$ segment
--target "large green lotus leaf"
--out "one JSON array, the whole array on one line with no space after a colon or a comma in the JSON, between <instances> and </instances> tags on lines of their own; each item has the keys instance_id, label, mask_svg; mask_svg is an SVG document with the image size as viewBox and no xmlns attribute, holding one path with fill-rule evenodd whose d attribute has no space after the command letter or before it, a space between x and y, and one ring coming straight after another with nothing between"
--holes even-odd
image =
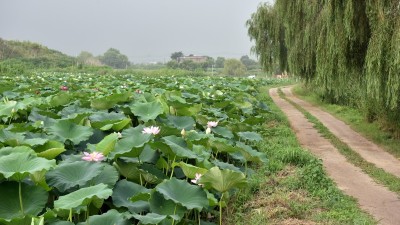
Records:
<instances>
[{"instance_id":1,"label":"large green lotus leaf","mask_svg":"<svg viewBox=\"0 0 400 225\"><path fill-rule=\"evenodd\" d=\"M182 162L177 163L173 163L173 166L179 166L182 170L186 177L193 179L193 177L194 179L196 174L203 174L207 172L208 170L204 168L194 166L190 164L185 163L181 161Z\"/></svg>"},{"instance_id":2,"label":"large green lotus leaf","mask_svg":"<svg viewBox=\"0 0 400 225\"><path fill-rule=\"evenodd\" d=\"M56 95L51 99L49 103L51 107L53 107L65 105L69 103L71 99L71 96L65 92L60 92L60 93Z\"/></svg>"},{"instance_id":3,"label":"large green lotus leaf","mask_svg":"<svg viewBox=\"0 0 400 225\"><path fill-rule=\"evenodd\" d=\"M164 196L165 199L171 200L185 207L190 210L191 209L196 209L200 211L209 205L208 203L207 195L202 188L197 185L192 185L184 180L179 180L173 177L169 180L164 180L161 184L157 185L155 189Z\"/></svg>"},{"instance_id":4,"label":"large green lotus leaf","mask_svg":"<svg viewBox=\"0 0 400 225\"><path fill-rule=\"evenodd\" d=\"M145 181L152 184L160 183L163 179L167 179L168 177L159 169L152 164L144 163L140 165L140 172Z\"/></svg>"},{"instance_id":5,"label":"large green lotus leaf","mask_svg":"<svg viewBox=\"0 0 400 225\"><path fill-rule=\"evenodd\" d=\"M101 215L94 215L89 217L88 221L79 223L76 225L86 225L90 224L97 225L129 225L131 224L125 214L121 213L114 209L112 209Z\"/></svg>"},{"instance_id":6,"label":"large green lotus leaf","mask_svg":"<svg viewBox=\"0 0 400 225\"><path fill-rule=\"evenodd\" d=\"M116 169L116 168L111 165L107 164L104 164L104 167L99 175L94 178L89 182L86 184L94 184L92 185L103 183L107 185L108 185L109 188L113 188L116 183L118 180L120 175Z\"/></svg>"},{"instance_id":7,"label":"large green lotus leaf","mask_svg":"<svg viewBox=\"0 0 400 225\"><path fill-rule=\"evenodd\" d=\"M228 139L232 139L234 136L232 132L228 129L224 127L217 126L217 127L212 128L211 130L218 135L222 136L223 137Z\"/></svg>"},{"instance_id":8,"label":"large green lotus leaf","mask_svg":"<svg viewBox=\"0 0 400 225\"><path fill-rule=\"evenodd\" d=\"M31 153L22 152L20 153L14 153L10 155L0 157L0 173L4 175L5 178L10 178L14 180L20 181L31 174L44 170L48 170L56 165L55 160L49 160L29 154Z\"/></svg>"},{"instance_id":9,"label":"large green lotus leaf","mask_svg":"<svg viewBox=\"0 0 400 225\"><path fill-rule=\"evenodd\" d=\"M147 214L143 216L144 215L138 215L140 214L133 215L134 218L140 221L140 224L158 224L168 217L165 215L161 215L154 213L147 213Z\"/></svg>"},{"instance_id":10,"label":"large green lotus leaf","mask_svg":"<svg viewBox=\"0 0 400 225\"><path fill-rule=\"evenodd\" d=\"M178 116L194 116L199 113L201 112L202 108L202 104L194 104L190 106L179 107L175 106L176 107L176 111Z\"/></svg>"},{"instance_id":11,"label":"large green lotus leaf","mask_svg":"<svg viewBox=\"0 0 400 225\"><path fill-rule=\"evenodd\" d=\"M239 142L236 143L240 150L240 152L247 161L259 162L263 162L264 163L268 162L266 154L264 153L259 152L253 149L249 146L243 143Z\"/></svg>"},{"instance_id":12,"label":"large green lotus leaf","mask_svg":"<svg viewBox=\"0 0 400 225\"><path fill-rule=\"evenodd\" d=\"M116 145L115 146L115 150L110 153L110 157L115 158L115 156L130 152L133 148L140 148L150 141L152 135L148 134L143 134L141 130L134 128L130 128L129 131L125 132L125 130L122 134L123 138L117 141ZM139 151L136 157L139 156L140 152Z\"/></svg>"},{"instance_id":13,"label":"large green lotus leaf","mask_svg":"<svg viewBox=\"0 0 400 225\"><path fill-rule=\"evenodd\" d=\"M265 122L265 118L261 116L253 116L255 117L250 117L244 120L242 123L245 123L253 126L256 125L260 124L264 122Z\"/></svg>"},{"instance_id":14,"label":"large green lotus leaf","mask_svg":"<svg viewBox=\"0 0 400 225\"><path fill-rule=\"evenodd\" d=\"M120 130L130 123L131 120L124 115L124 114L112 112L110 113L103 112L99 112L89 117L91 124L93 128L97 128L103 130L110 130L108 129Z\"/></svg>"},{"instance_id":15,"label":"large green lotus leaf","mask_svg":"<svg viewBox=\"0 0 400 225\"><path fill-rule=\"evenodd\" d=\"M0 186L0 220L3 219L9 221L15 218L21 218L23 217L22 213L20 209L19 194L19 184L15 182L3 182ZM37 216L41 212L45 206L47 202L48 197L48 193L39 186L32 186L21 182L21 187L22 203L25 215Z\"/></svg>"},{"instance_id":16,"label":"large green lotus leaf","mask_svg":"<svg viewBox=\"0 0 400 225\"><path fill-rule=\"evenodd\" d=\"M137 164L133 163L129 163L118 160L118 161L114 163L114 165L117 169L120 174L130 180L140 182L140 171Z\"/></svg>"},{"instance_id":17,"label":"large green lotus leaf","mask_svg":"<svg viewBox=\"0 0 400 225\"><path fill-rule=\"evenodd\" d=\"M118 139L118 134L114 133L112 133L105 137L104 138L104 139L97 144L96 145L96 151L99 152L103 153L104 156L107 156L110 152L114 150Z\"/></svg>"},{"instance_id":18,"label":"large green lotus leaf","mask_svg":"<svg viewBox=\"0 0 400 225\"><path fill-rule=\"evenodd\" d=\"M107 199L112 194L112 190L109 188L104 184L99 184L94 186L83 188L82 188L69 194L62 196L60 196L58 200L54 201L54 208L57 209L63 209L67 210L75 208L75 207L89 205L92 201L94 198L103 199Z\"/></svg>"},{"instance_id":19,"label":"large green lotus leaf","mask_svg":"<svg viewBox=\"0 0 400 225\"><path fill-rule=\"evenodd\" d=\"M44 127L49 127L56 123L56 119L53 118L49 116L44 115L40 114L39 113L37 109L33 109L35 110L32 110L28 118L30 121L40 123L38 124L43 124Z\"/></svg>"},{"instance_id":20,"label":"large green lotus leaf","mask_svg":"<svg viewBox=\"0 0 400 225\"><path fill-rule=\"evenodd\" d=\"M189 149L187 147L186 143L183 138L175 136L168 136L162 138L162 139L166 145L167 144L176 155L176 156L184 158L195 158L198 156L194 153Z\"/></svg>"},{"instance_id":21,"label":"large green lotus leaf","mask_svg":"<svg viewBox=\"0 0 400 225\"><path fill-rule=\"evenodd\" d=\"M111 128L112 128L112 130L116 131L120 131L126 127L131 123L131 119L129 118L125 118L127 119L124 119L120 121L113 124ZM103 127L99 129L104 130L105 130L105 127Z\"/></svg>"},{"instance_id":22,"label":"large green lotus leaf","mask_svg":"<svg viewBox=\"0 0 400 225\"><path fill-rule=\"evenodd\" d=\"M133 196L137 195L141 193L148 193L151 191L146 188L136 183L125 180L120 180L115 186L113 190L112 198L113 204L117 207L124 207L128 208L130 212L140 213L149 209L149 203L146 201L142 201L142 200L134 202L130 201L129 198Z\"/></svg>"},{"instance_id":23,"label":"large green lotus leaf","mask_svg":"<svg viewBox=\"0 0 400 225\"><path fill-rule=\"evenodd\" d=\"M122 93L118 94L118 93L107 96L106 97L98 98L91 100L91 102L90 106L94 109L102 110L109 109L113 107L118 103L124 102L128 101L131 96L131 93L129 92L124 92L126 93Z\"/></svg>"},{"instance_id":24,"label":"large green lotus leaf","mask_svg":"<svg viewBox=\"0 0 400 225\"><path fill-rule=\"evenodd\" d=\"M58 165L55 169L48 172L46 176L48 184L55 187L61 192L65 192L73 187L78 186L83 186L87 184L92 179L100 174L105 164L95 162L77 161L78 162L66 163Z\"/></svg>"},{"instance_id":25,"label":"large green lotus leaf","mask_svg":"<svg viewBox=\"0 0 400 225\"><path fill-rule=\"evenodd\" d=\"M176 116L168 115L167 118L168 124L180 130L185 129L186 131L193 130L193 129L195 125L195 121L192 117L186 116Z\"/></svg>"},{"instance_id":26,"label":"large green lotus leaf","mask_svg":"<svg viewBox=\"0 0 400 225\"><path fill-rule=\"evenodd\" d=\"M27 145L32 146L42 145L46 143L46 142L50 140L49 139L41 138L25 138L27 139L23 140L23 145Z\"/></svg>"},{"instance_id":27,"label":"large green lotus leaf","mask_svg":"<svg viewBox=\"0 0 400 225\"><path fill-rule=\"evenodd\" d=\"M65 151L64 144L60 142L51 140L51 141L46 142L45 144L34 148L34 149L38 156L48 159L53 159L63 152Z\"/></svg>"},{"instance_id":28,"label":"large green lotus leaf","mask_svg":"<svg viewBox=\"0 0 400 225\"><path fill-rule=\"evenodd\" d=\"M15 147L15 146L22 145L24 141L25 137L24 134L20 133L16 133L8 131L3 129L4 130L0 130L0 142L2 142L6 144L7 145Z\"/></svg>"},{"instance_id":29,"label":"large green lotus leaf","mask_svg":"<svg viewBox=\"0 0 400 225\"><path fill-rule=\"evenodd\" d=\"M244 174L243 173L230 170L221 170L217 167L213 167L206 173L201 177L199 183L202 184L208 189L212 188L222 193L226 192L233 188L241 188L246 186L247 184L246 178Z\"/></svg>"},{"instance_id":30,"label":"large green lotus leaf","mask_svg":"<svg viewBox=\"0 0 400 225\"><path fill-rule=\"evenodd\" d=\"M215 159L211 161L213 165L214 163L214 165L220 167L218 168L232 170L238 172L242 172L242 170L234 165L229 163L223 162Z\"/></svg>"},{"instance_id":31,"label":"large green lotus leaf","mask_svg":"<svg viewBox=\"0 0 400 225\"><path fill-rule=\"evenodd\" d=\"M48 172L44 170L43 171L37 172L34 173L29 176L32 181L33 182L37 185L41 186L41 187L47 191L50 191L52 188L47 185L45 174Z\"/></svg>"},{"instance_id":32,"label":"large green lotus leaf","mask_svg":"<svg viewBox=\"0 0 400 225\"><path fill-rule=\"evenodd\" d=\"M20 153L26 153L34 155L36 154L34 150L29 147L25 146L18 146L16 147L6 147L0 148L0 160L1 158L1 157L6 156L11 154Z\"/></svg>"},{"instance_id":33,"label":"large green lotus leaf","mask_svg":"<svg viewBox=\"0 0 400 225\"><path fill-rule=\"evenodd\" d=\"M0 102L0 117L2 117L4 116L8 118L9 117L11 117L13 109L15 111L16 111L17 101L9 101L5 102Z\"/></svg>"},{"instance_id":34,"label":"large green lotus leaf","mask_svg":"<svg viewBox=\"0 0 400 225\"><path fill-rule=\"evenodd\" d=\"M134 115L139 117L139 119L145 122L156 119L158 115L162 114L163 112L163 108L161 104L161 103L154 101L155 102L143 103L135 103L130 106L130 108L132 112Z\"/></svg>"},{"instance_id":35,"label":"large green lotus leaf","mask_svg":"<svg viewBox=\"0 0 400 225\"><path fill-rule=\"evenodd\" d=\"M172 215L177 216L181 219L185 213L186 213L187 209L181 205L174 202L175 201L165 199L163 195L160 193L156 191L152 191L151 194L151 198L149 199L150 209L151 212L156 213L162 215Z\"/></svg>"},{"instance_id":36,"label":"large green lotus leaf","mask_svg":"<svg viewBox=\"0 0 400 225\"><path fill-rule=\"evenodd\" d=\"M209 138L209 143L213 150L217 152L226 152L231 153L239 151L239 149L231 145L226 139L220 138L211 138L210 140Z\"/></svg>"},{"instance_id":37,"label":"large green lotus leaf","mask_svg":"<svg viewBox=\"0 0 400 225\"><path fill-rule=\"evenodd\" d=\"M255 141L261 141L262 139L261 135L257 133L253 132L239 132L237 133L239 137L243 138L244 140Z\"/></svg>"},{"instance_id":38,"label":"large green lotus leaf","mask_svg":"<svg viewBox=\"0 0 400 225\"><path fill-rule=\"evenodd\" d=\"M50 222L49 225L76 225L74 223L67 221L58 221L54 222Z\"/></svg>"},{"instance_id":39,"label":"large green lotus leaf","mask_svg":"<svg viewBox=\"0 0 400 225\"><path fill-rule=\"evenodd\" d=\"M85 117L93 113L93 111L92 109L86 108L81 107L81 103L77 101L72 104L65 107L60 111L57 113L63 118L71 118L71 119L75 118L80 115L85 115Z\"/></svg>"},{"instance_id":40,"label":"large green lotus leaf","mask_svg":"<svg viewBox=\"0 0 400 225\"><path fill-rule=\"evenodd\" d=\"M92 128L78 125L67 120L59 120L53 125L49 128L49 133L55 135L56 138L60 141L64 142L67 140L71 140L74 144L78 144L83 141L88 140L93 133Z\"/></svg>"}]
</instances>

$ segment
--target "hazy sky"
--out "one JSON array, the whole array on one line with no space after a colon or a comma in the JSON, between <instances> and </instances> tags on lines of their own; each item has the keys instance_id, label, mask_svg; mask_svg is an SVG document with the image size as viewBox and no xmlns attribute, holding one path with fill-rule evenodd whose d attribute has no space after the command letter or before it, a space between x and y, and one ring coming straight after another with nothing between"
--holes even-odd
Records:
<instances>
[{"instance_id":1,"label":"hazy sky","mask_svg":"<svg viewBox=\"0 0 400 225\"><path fill-rule=\"evenodd\" d=\"M243 55L249 55L252 44L248 38L245 23L256 10L260 2L272 2L273 0L143 0L6 0L0 0L0 38L8 40L25 40L39 43L72 56L77 56L82 50L90 52L95 55L102 54L111 47L118 49L122 53L128 56L130 60L134 62L168 61L172 52L181 51L186 54L232 57L238 58Z\"/></svg>"}]
</instances>

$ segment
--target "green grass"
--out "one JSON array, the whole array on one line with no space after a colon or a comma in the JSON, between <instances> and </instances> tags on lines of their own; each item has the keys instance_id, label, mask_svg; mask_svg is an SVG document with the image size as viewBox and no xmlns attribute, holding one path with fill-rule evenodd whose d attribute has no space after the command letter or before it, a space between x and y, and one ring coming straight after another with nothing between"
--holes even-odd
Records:
<instances>
[{"instance_id":1,"label":"green grass","mask_svg":"<svg viewBox=\"0 0 400 225\"><path fill-rule=\"evenodd\" d=\"M378 183L379 183L387 187L392 191L400 194L400 178L386 172L382 169L378 168L373 164L366 161L357 153L352 150L348 145L343 142L333 134L316 118L308 112L298 105L288 99L284 96L282 92L279 92L280 96L289 102L293 105L300 111L304 114L307 119L314 124L314 127L338 149L340 153L344 155L350 163L360 168Z\"/></svg>"},{"instance_id":2,"label":"green grass","mask_svg":"<svg viewBox=\"0 0 400 225\"><path fill-rule=\"evenodd\" d=\"M296 85L293 89L294 94L302 99L307 101L315 105L320 107L326 111L332 114L352 127L356 131L360 133L365 137L382 147L388 152L395 156L396 158L400 158L400 139L394 138L392 133L389 132L382 129L383 126L377 120L371 123L366 120L363 114L360 110L347 106L343 106L334 104L330 104L323 102L319 96L306 88L302 85Z\"/></svg>"},{"instance_id":3,"label":"green grass","mask_svg":"<svg viewBox=\"0 0 400 225\"><path fill-rule=\"evenodd\" d=\"M376 224L372 217L359 209L354 199L342 193L325 173L321 161L317 159L309 152L300 146L285 116L267 95L269 87L265 87L260 98L270 106L272 113L268 113L268 118L263 125L263 140L258 145L259 150L268 154L269 163L260 165L252 165L254 173L250 180L247 188L234 195L233 199L225 213L225 224L248 225L283 224L287 223L296 224L306 224L311 221L320 224Z\"/></svg>"}]
</instances>

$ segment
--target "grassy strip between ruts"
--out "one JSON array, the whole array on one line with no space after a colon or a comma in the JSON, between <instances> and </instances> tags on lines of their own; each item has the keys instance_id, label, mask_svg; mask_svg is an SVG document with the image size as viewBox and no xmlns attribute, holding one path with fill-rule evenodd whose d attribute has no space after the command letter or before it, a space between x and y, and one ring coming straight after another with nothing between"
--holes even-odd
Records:
<instances>
[{"instance_id":1,"label":"grassy strip between ruts","mask_svg":"<svg viewBox=\"0 0 400 225\"><path fill-rule=\"evenodd\" d=\"M234 224L238 225L245 224L259 225L270 224L302 224L306 225L315 224L376 224L372 217L358 208L356 201L352 198L343 194L327 176L324 171L321 161L300 146L285 116L267 94L269 87L264 87L259 98L270 106L271 111L268 115L264 125L263 141L259 143L259 149L267 154L269 158L269 163L262 165L253 165L254 173L247 188L236 194L234 199L225 212L225 224Z\"/></svg>"},{"instance_id":2,"label":"grassy strip between ruts","mask_svg":"<svg viewBox=\"0 0 400 225\"><path fill-rule=\"evenodd\" d=\"M304 114L309 121L315 124L315 126L321 134L331 142L351 163L360 168L377 182L387 187L392 191L400 194L400 178L397 177L391 174L386 172L382 169L377 167L373 164L366 161L357 153L352 150L348 145L343 142L329 131L320 121L305 110L301 107L296 104L285 98L287 100ZM282 92L278 93L284 97Z\"/></svg>"}]
</instances>

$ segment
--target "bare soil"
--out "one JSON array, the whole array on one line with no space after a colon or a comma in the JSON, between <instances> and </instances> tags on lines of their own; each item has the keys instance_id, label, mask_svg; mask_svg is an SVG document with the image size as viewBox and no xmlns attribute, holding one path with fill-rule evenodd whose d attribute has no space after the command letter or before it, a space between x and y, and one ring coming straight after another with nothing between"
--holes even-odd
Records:
<instances>
[{"instance_id":1,"label":"bare soil","mask_svg":"<svg viewBox=\"0 0 400 225\"><path fill-rule=\"evenodd\" d=\"M400 224L400 201L397 194L390 191L385 187L376 183L366 174L359 168L348 162L330 142L319 134L312 123L308 121L303 114L287 101L279 97L277 90L278 89L274 88L270 90L270 95L275 103L287 116L291 126L302 146L310 151L319 158L322 159L326 172L336 183L343 192L357 199L361 208L372 215L380 224L387 225L393 225ZM283 88L283 91L289 99L298 104L317 118L340 139L349 145L353 150L358 152L362 157L396 176L400 176L400 163L398 160L355 132L346 124L327 113L297 98L291 93L290 88Z\"/></svg>"}]
</instances>

